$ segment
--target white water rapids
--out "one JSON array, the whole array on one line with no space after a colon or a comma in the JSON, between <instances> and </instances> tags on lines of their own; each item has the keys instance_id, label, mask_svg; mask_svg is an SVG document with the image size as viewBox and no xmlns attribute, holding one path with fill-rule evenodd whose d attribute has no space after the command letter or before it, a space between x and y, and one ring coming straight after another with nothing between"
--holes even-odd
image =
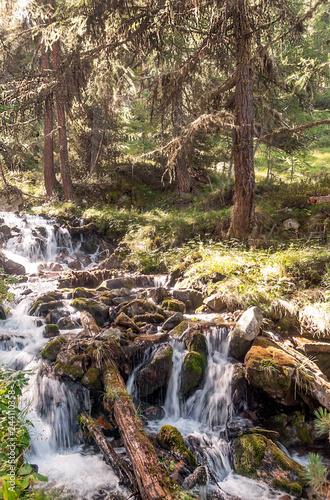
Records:
<instances>
[{"instance_id":1,"label":"white water rapids","mask_svg":"<svg viewBox=\"0 0 330 500\"><path fill-rule=\"evenodd\" d=\"M42 319L27 315L29 310L36 297L48 291L54 291L57 287L57 276L40 277L35 274L40 263L49 268L61 258L61 265L65 270L67 261L74 260L81 243L74 249L68 231L55 225L53 221L35 216L0 213L3 222L11 228L15 228L3 251L6 257L25 266L27 273L27 281L13 286L14 300L7 304L10 309L7 320L0 321L0 362L14 369L22 369L32 371L29 386L22 399L22 406L29 406L27 417L33 424L30 434L32 439L31 449L26 458L31 463L37 464L41 474L48 476L50 486L55 486L61 490L64 495L69 494L71 499L84 500L107 498L110 491L121 491L117 478L110 467L106 465L101 456L80 443L77 420L78 412L90 409L89 391L77 383L58 381L49 371L46 364L40 358L40 352L49 340L43 337L44 324ZM69 312L71 307L66 306Z\"/></svg>"}]
</instances>

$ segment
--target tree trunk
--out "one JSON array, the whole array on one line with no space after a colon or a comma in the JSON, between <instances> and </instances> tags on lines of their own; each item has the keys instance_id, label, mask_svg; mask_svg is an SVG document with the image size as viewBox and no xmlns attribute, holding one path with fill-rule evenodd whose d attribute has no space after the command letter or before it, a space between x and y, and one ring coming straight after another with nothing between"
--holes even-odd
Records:
<instances>
[{"instance_id":1,"label":"tree trunk","mask_svg":"<svg viewBox=\"0 0 330 500\"><path fill-rule=\"evenodd\" d=\"M235 10L233 22L236 42L236 78L235 101L235 127L233 135L233 150L235 181L235 200L230 229L229 236L242 240L248 237L252 229L255 216L255 183L253 149L253 87L251 61L251 27L249 21L248 7L245 0L237 0Z\"/></svg>"},{"instance_id":2,"label":"tree trunk","mask_svg":"<svg viewBox=\"0 0 330 500\"><path fill-rule=\"evenodd\" d=\"M127 392L126 386L119 373L117 368L113 363L109 363L104 371L104 385L106 393L105 407L109 411L113 413L126 449L129 458L132 464L133 470L142 499L147 500L171 499L173 498L166 484L168 480L161 468L156 453L147 436L143 428L142 423L136 412L130 396Z\"/></svg>"},{"instance_id":3,"label":"tree trunk","mask_svg":"<svg viewBox=\"0 0 330 500\"><path fill-rule=\"evenodd\" d=\"M100 151L101 146L102 146L100 129L101 121L101 113L100 106L94 104L93 109L92 127L91 134L91 155L89 171L91 175L97 172L97 167Z\"/></svg>"},{"instance_id":4,"label":"tree trunk","mask_svg":"<svg viewBox=\"0 0 330 500\"><path fill-rule=\"evenodd\" d=\"M44 159L43 157L44 165L44 182L47 196L52 196L56 181L54 163L54 149L52 132L53 134L53 100L52 95L47 95L45 99L44 106ZM44 41L41 39L41 65L42 73L46 76L50 69L49 53L46 49ZM40 6L44 5L44 0L38 0L39 7Z\"/></svg>"},{"instance_id":5,"label":"tree trunk","mask_svg":"<svg viewBox=\"0 0 330 500\"><path fill-rule=\"evenodd\" d=\"M190 193L192 186L191 176L189 172L187 160L186 153L185 151L181 151L178 157L175 162L175 177L176 175L178 189L180 193ZM182 97L182 90L179 90L177 95L175 98L173 106L173 122L175 135L177 136L181 135L183 122Z\"/></svg>"},{"instance_id":6,"label":"tree trunk","mask_svg":"<svg viewBox=\"0 0 330 500\"><path fill-rule=\"evenodd\" d=\"M74 196L69 163L67 141L65 106L65 100L61 86L61 84L58 84L55 95L58 127L59 129L59 142L60 164L60 169L64 192L65 198L68 201L74 199ZM53 64L53 68L54 72L58 72L60 65L60 58L59 41L55 41L52 46Z\"/></svg>"},{"instance_id":7,"label":"tree trunk","mask_svg":"<svg viewBox=\"0 0 330 500\"><path fill-rule=\"evenodd\" d=\"M105 437L100 426L91 417L84 412L80 416L82 423L87 427L88 431L92 434L95 441L104 457L106 462L111 465L121 482L131 487L134 492L135 488L136 483L135 478L129 467L127 463L119 457L114 450L111 444Z\"/></svg>"}]
</instances>

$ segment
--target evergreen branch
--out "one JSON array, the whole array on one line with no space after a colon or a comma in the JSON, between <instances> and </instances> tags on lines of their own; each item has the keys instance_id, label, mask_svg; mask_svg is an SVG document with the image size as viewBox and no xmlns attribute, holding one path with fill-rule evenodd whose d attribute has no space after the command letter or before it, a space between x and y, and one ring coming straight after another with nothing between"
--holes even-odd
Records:
<instances>
[{"instance_id":1,"label":"evergreen branch","mask_svg":"<svg viewBox=\"0 0 330 500\"><path fill-rule=\"evenodd\" d=\"M307 124L292 128L282 127L269 134L267 134L260 138L260 141L264 142L268 142L274 137L282 135L291 134L295 134L308 129L322 125L325 125L330 124L330 119L324 119L326 120L321 120L313 122Z\"/></svg>"}]
</instances>

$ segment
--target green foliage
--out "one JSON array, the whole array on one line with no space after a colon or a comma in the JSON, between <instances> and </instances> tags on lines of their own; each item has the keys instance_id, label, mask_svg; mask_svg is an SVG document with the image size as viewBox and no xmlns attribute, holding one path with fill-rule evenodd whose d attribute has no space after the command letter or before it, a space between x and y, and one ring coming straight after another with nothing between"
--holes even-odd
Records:
<instances>
[{"instance_id":1,"label":"green foliage","mask_svg":"<svg viewBox=\"0 0 330 500\"><path fill-rule=\"evenodd\" d=\"M28 427L32 425L26 418L27 408L21 410L18 405L20 396L28 383L28 377L31 372L16 372L0 367L0 474L0 499L7 500L14 500L28 497L29 492L29 488L33 488L33 485L41 481L47 481L46 477L34 471L30 464L24 462L23 453L29 448L30 442Z\"/></svg>"},{"instance_id":2,"label":"green foliage","mask_svg":"<svg viewBox=\"0 0 330 500\"><path fill-rule=\"evenodd\" d=\"M323 488L328 483L327 479L328 471L327 467L322 463L321 457L317 454L309 453L308 458L308 463L304 470L303 475L310 485L315 491L320 492Z\"/></svg>"},{"instance_id":3,"label":"green foliage","mask_svg":"<svg viewBox=\"0 0 330 500\"><path fill-rule=\"evenodd\" d=\"M328 432L329 438L330 441L330 413L324 408L320 407L319 409L315 410L314 414L315 414L316 418L314 422L317 431L320 435L327 434Z\"/></svg>"}]
</instances>

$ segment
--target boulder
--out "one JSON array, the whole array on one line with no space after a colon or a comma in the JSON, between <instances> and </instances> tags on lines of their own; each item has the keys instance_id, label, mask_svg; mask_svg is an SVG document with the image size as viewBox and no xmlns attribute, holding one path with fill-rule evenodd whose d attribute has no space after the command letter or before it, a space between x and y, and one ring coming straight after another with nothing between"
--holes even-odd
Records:
<instances>
[{"instance_id":1,"label":"boulder","mask_svg":"<svg viewBox=\"0 0 330 500\"><path fill-rule=\"evenodd\" d=\"M205 299L204 300L204 305L212 311L215 312L222 312L226 310L227 309L227 305L222 294L213 294Z\"/></svg>"},{"instance_id":2,"label":"boulder","mask_svg":"<svg viewBox=\"0 0 330 500\"><path fill-rule=\"evenodd\" d=\"M73 299L80 298L92 298L95 294L95 290L93 290L81 287L77 287L73 292L73 296L72 294Z\"/></svg>"},{"instance_id":3,"label":"boulder","mask_svg":"<svg viewBox=\"0 0 330 500\"><path fill-rule=\"evenodd\" d=\"M10 212L14 212L19 211L23 208L24 204L24 200L23 195L21 190L13 186L8 185L3 187L0 191L0 211Z\"/></svg>"},{"instance_id":4,"label":"boulder","mask_svg":"<svg viewBox=\"0 0 330 500\"><path fill-rule=\"evenodd\" d=\"M41 357L50 361L54 362L56 359L63 346L67 341L64 337L60 337L48 343L42 351L41 353Z\"/></svg>"},{"instance_id":5,"label":"boulder","mask_svg":"<svg viewBox=\"0 0 330 500\"><path fill-rule=\"evenodd\" d=\"M178 300L186 304L186 308L188 311L195 310L203 304L204 297L202 293L193 289L180 289L176 290L173 290L173 297Z\"/></svg>"},{"instance_id":6,"label":"boulder","mask_svg":"<svg viewBox=\"0 0 330 500\"><path fill-rule=\"evenodd\" d=\"M157 435L157 444L166 450L178 453L190 467L195 468L197 467L197 462L194 456L188 449L181 434L177 428L170 425L163 425Z\"/></svg>"},{"instance_id":7,"label":"boulder","mask_svg":"<svg viewBox=\"0 0 330 500\"><path fill-rule=\"evenodd\" d=\"M60 330L68 330L75 329L76 327L73 321L68 317L63 317L58 320L57 324Z\"/></svg>"},{"instance_id":8,"label":"boulder","mask_svg":"<svg viewBox=\"0 0 330 500\"><path fill-rule=\"evenodd\" d=\"M250 348L254 339L259 335L261 326L262 326L263 316L259 308L255 307L252 307L243 313L232 332L229 348L229 354L236 359L242 361Z\"/></svg>"},{"instance_id":9,"label":"boulder","mask_svg":"<svg viewBox=\"0 0 330 500\"><path fill-rule=\"evenodd\" d=\"M147 314L138 315L134 317L134 321L137 323L140 322L154 324L159 324L163 322L164 322L164 316L160 314L154 313L156 314L149 313L145 313Z\"/></svg>"},{"instance_id":10,"label":"boulder","mask_svg":"<svg viewBox=\"0 0 330 500\"><path fill-rule=\"evenodd\" d=\"M45 329L43 335L46 338L50 338L55 337L59 335L59 327L55 324L47 324L45 327Z\"/></svg>"},{"instance_id":11,"label":"boulder","mask_svg":"<svg viewBox=\"0 0 330 500\"><path fill-rule=\"evenodd\" d=\"M86 362L85 355L77 354L74 349L67 349L69 350L60 351L57 356L56 361L54 368L56 375L67 377L74 381L82 380L81 379L86 371Z\"/></svg>"},{"instance_id":12,"label":"boulder","mask_svg":"<svg viewBox=\"0 0 330 500\"><path fill-rule=\"evenodd\" d=\"M193 330L191 330L187 335L185 338L185 344L188 350L205 354L207 353L207 345L205 337L201 332Z\"/></svg>"},{"instance_id":13,"label":"boulder","mask_svg":"<svg viewBox=\"0 0 330 500\"><path fill-rule=\"evenodd\" d=\"M295 230L299 229L300 225L300 223L294 218L289 218L291 219L286 219L283 223L284 230L285 229L290 230Z\"/></svg>"},{"instance_id":14,"label":"boulder","mask_svg":"<svg viewBox=\"0 0 330 500\"><path fill-rule=\"evenodd\" d=\"M166 310L177 312L185 313L186 307L184 303L176 299L171 299L167 298L163 301L162 306L162 308Z\"/></svg>"},{"instance_id":15,"label":"boulder","mask_svg":"<svg viewBox=\"0 0 330 500\"><path fill-rule=\"evenodd\" d=\"M170 333L172 336L176 336L180 337L182 335L187 331L190 326L188 322L184 321L181 321L177 326L170 331Z\"/></svg>"},{"instance_id":16,"label":"boulder","mask_svg":"<svg viewBox=\"0 0 330 500\"><path fill-rule=\"evenodd\" d=\"M67 264L70 269L75 270L81 270L83 267L81 263L78 259L72 261Z\"/></svg>"},{"instance_id":17,"label":"boulder","mask_svg":"<svg viewBox=\"0 0 330 500\"><path fill-rule=\"evenodd\" d=\"M54 301L60 300L62 297L62 293L54 291L55 292L49 292L45 294L38 296L36 300L32 306L31 307L28 313L29 315L33 315L37 310L39 306L43 303L48 303Z\"/></svg>"},{"instance_id":18,"label":"boulder","mask_svg":"<svg viewBox=\"0 0 330 500\"><path fill-rule=\"evenodd\" d=\"M130 328L134 331L139 332L139 328L134 321L130 318L124 313L119 313L117 317L115 322L117 326L121 326L126 328L126 329Z\"/></svg>"},{"instance_id":19,"label":"boulder","mask_svg":"<svg viewBox=\"0 0 330 500\"><path fill-rule=\"evenodd\" d=\"M131 317L148 313L153 313L162 314L163 310L155 305L155 304L147 300L140 299L136 299L120 308L119 313L123 312L124 313Z\"/></svg>"},{"instance_id":20,"label":"boulder","mask_svg":"<svg viewBox=\"0 0 330 500\"><path fill-rule=\"evenodd\" d=\"M81 381L82 384L89 389L94 396L97 396L102 389L102 375L100 371L96 368L94 367L90 367L84 375Z\"/></svg>"},{"instance_id":21,"label":"boulder","mask_svg":"<svg viewBox=\"0 0 330 500\"><path fill-rule=\"evenodd\" d=\"M206 357L204 353L191 351L185 356L182 368L181 377L181 389L182 393L186 396L190 395L193 389L196 389L204 378L207 361Z\"/></svg>"},{"instance_id":22,"label":"boulder","mask_svg":"<svg viewBox=\"0 0 330 500\"><path fill-rule=\"evenodd\" d=\"M173 352L173 348L168 344L163 344L157 351L150 362L139 370L136 376L136 385L138 389L138 393L141 398L147 397L153 394L157 391L162 390L164 394L172 372L173 364L172 360Z\"/></svg>"},{"instance_id":23,"label":"boulder","mask_svg":"<svg viewBox=\"0 0 330 500\"><path fill-rule=\"evenodd\" d=\"M157 304L161 303L164 299L166 297L167 297L169 293L167 289L163 287L156 287L158 288L151 289L149 292L149 297Z\"/></svg>"},{"instance_id":24,"label":"boulder","mask_svg":"<svg viewBox=\"0 0 330 500\"><path fill-rule=\"evenodd\" d=\"M314 361L320 369L327 377L330 381L330 342L322 341L307 339L303 337L298 337L292 339L298 350L307 356L312 357Z\"/></svg>"},{"instance_id":25,"label":"boulder","mask_svg":"<svg viewBox=\"0 0 330 500\"><path fill-rule=\"evenodd\" d=\"M107 321L108 317L108 312L109 308L103 303L93 299L77 298L71 302L71 306L80 311L84 310L90 313L93 317L98 325L101 326Z\"/></svg>"},{"instance_id":26,"label":"boulder","mask_svg":"<svg viewBox=\"0 0 330 500\"><path fill-rule=\"evenodd\" d=\"M5 273L11 275L25 275L26 273L25 267L21 264L17 263L10 259L5 259L1 264Z\"/></svg>"},{"instance_id":27,"label":"boulder","mask_svg":"<svg viewBox=\"0 0 330 500\"><path fill-rule=\"evenodd\" d=\"M102 282L103 283L99 287L104 287L110 290L115 289L123 288L127 288L132 289L135 285L135 281L131 278L111 278L113 279L108 279Z\"/></svg>"},{"instance_id":28,"label":"boulder","mask_svg":"<svg viewBox=\"0 0 330 500\"><path fill-rule=\"evenodd\" d=\"M185 479L182 486L184 489L188 490L192 489L197 486L205 486L207 483L208 479L206 467L202 466L196 468L194 472L187 477Z\"/></svg>"},{"instance_id":29,"label":"boulder","mask_svg":"<svg viewBox=\"0 0 330 500\"><path fill-rule=\"evenodd\" d=\"M163 325L163 329L169 331L167 330L172 330L180 324L183 320L183 314L180 312L176 312L167 319Z\"/></svg>"},{"instance_id":30,"label":"boulder","mask_svg":"<svg viewBox=\"0 0 330 500\"><path fill-rule=\"evenodd\" d=\"M234 458L234 467L236 472L241 475L261 480L267 483L271 486L285 491L295 496L301 497L304 482L302 479L303 467L285 454L276 446L274 442L263 435L256 432L257 433L243 434L239 435L233 442Z\"/></svg>"}]
</instances>

